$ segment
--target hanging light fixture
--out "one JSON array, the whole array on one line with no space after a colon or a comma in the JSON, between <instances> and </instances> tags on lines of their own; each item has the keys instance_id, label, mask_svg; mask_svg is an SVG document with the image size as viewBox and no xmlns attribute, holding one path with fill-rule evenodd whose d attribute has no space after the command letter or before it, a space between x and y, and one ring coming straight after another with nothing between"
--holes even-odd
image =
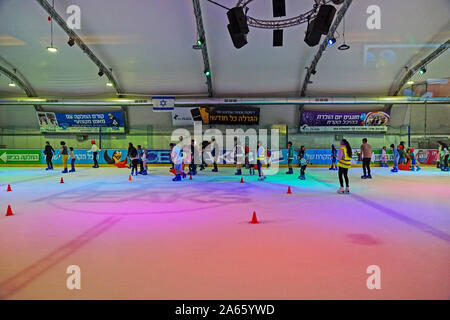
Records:
<instances>
[{"instance_id":1,"label":"hanging light fixture","mask_svg":"<svg viewBox=\"0 0 450 320\"><path fill-rule=\"evenodd\" d=\"M49 18L51 29L51 45L46 48L48 52L55 53L59 50L57 48L53 46L53 20L50 16ZM52 5L53 10L54 8L54 0L53 0Z\"/></svg>"},{"instance_id":2,"label":"hanging light fixture","mask_svg":"<svg viewBox=\"0 0 450 320\"><path fill-rule=\"evenodd\" d=\"M350 46L346 44L345 39L345 15L343 18L343 44L338 47L338 50L347 50L351 47Z\"/></svg>"}]
</instances>

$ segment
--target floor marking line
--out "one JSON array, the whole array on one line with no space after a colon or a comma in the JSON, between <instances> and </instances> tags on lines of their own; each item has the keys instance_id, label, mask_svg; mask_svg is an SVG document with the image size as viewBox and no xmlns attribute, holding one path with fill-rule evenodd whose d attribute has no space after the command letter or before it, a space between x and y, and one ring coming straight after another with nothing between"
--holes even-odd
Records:
<instances>
[{"instance_id":1,"label":"floor marking line","mask_svg":"<svg viewBox=\"0 0 450 320\"><path fill-rule=\"evenodd\" d=\"M121 218L113 217L108 217L92 227L77 237L54 250L50 253L1 283L0 284L0 298L4 299L23 289L33 281L43 274L48 271L57 264L106 231L122 219Z\"/></svg>"}]
</instances>

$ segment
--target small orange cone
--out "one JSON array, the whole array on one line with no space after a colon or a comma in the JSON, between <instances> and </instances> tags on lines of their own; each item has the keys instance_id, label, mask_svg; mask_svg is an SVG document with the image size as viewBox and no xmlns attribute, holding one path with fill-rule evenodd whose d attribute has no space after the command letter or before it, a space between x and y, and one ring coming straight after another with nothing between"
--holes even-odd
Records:
<instances>
[{"instance_id":1,"label":"small orange cone","mask_svg":"<svg viewBox=\"0 0 450 320\"><path fill-rule=\"evenodd\" d=\"M64 182L63 177L61 177L60 182L60 184L63 184Z\"/></svg>"},{"instance_id":2,"label":"small orange cone","mask_svg":"<svg viewBox=\"0 0 450 320\"><path fill-rule=\"evenodd\" d=\"M256 213L254 210L253 214L252 219L250 223L253 224L257 224L259 223L257 219Z\"/></svg>"},{"instance_id":3,"label":"small orange cone","mask_svg":"<svg viewBox=\"0 0 450 320\"><path fill-rule=\"evenodd\" d=\"M11 192L12 190L10 184L8 184L7 191L7 192Z\"/></svg>"},{"instance_id":4,"label":"small orange cone","mask_svg":"<svg viewBox=\"0 0 450 320\"><path fill-rule=\"evenodd\" d=\"M8 207L7 211L6 216L13 216L13 213L10 205L8 205Z\"/></svg>"},{"instance_id":5,"label":"small orange cone","mask_svg":"<svg viewBox=\"0 0 450 320\"><path fill-rule=\"evenodd\" d=\"M287 194L292 194L290 186L288 186Z\"/></svg>"},{"instance_id":6,"label":"small orange cone","mask_svg":"<svg viewBox=\"0 0 450 320\"><path fill-rule=\"evenodd\" d=\"M244 183L243 177L241 177L240 183Z\"/></svg>"},{"instance_id":7,"label":"small orange cone","mask_svg":"<svg viewBox=\"0 0 450 320\"><path fill-rule=\"evenodd\" d=\"M189 180L192 180L192 175L190 175Z\"/></svg>"},{"instance_id":8,"label":"small orange cone","mask_svg":"<svg viewBox=\"0 0 450 320\"><path fill-rule=\"evenodd\" d=\"M129 179L127 180L132 181L132 178L130 173L129 178Z\"/></svg>"}]
</instances>

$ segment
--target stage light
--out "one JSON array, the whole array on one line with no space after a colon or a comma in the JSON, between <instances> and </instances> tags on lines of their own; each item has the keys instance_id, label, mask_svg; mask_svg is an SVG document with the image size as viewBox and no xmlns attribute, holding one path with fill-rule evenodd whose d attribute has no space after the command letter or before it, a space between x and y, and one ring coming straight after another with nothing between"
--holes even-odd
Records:
<instances>
[{"instance_id":1,"label":"stage light","mask_svg":"<svg viewBox=\"0 0 450 320\"><path fill-rule=\"evenodd\" d=\"M72 47L75 43L74 39L73 38L69 38L68 43L68 45Z\"/></svg>"},{"instance_id":2,"label":"stage light","mask_svg":"<svg viewBox=\"0 0 450 320\"><path fill-rule=\"evenodd\" d=\"M199 46L203 46L204 42L204 40L201 36L197 41L197 45Z\"/></svg>"},{"instance_id":3,"label":"stage light","mask_svg":"<svg viewBox=\"0 0 450 320\"><path fill-rule=\"evenodd\" d=\"M206 77L209 77L211 74L209 70L205 70L204 73Z\"/></svg>"},{"instance_id":4,"label":"stage light","mask_svg":"<svg viewBox=\"0 0 450 320\"><path fill-rule=\"evenodd\" d=\"M427 69L424 67L419 70L419 74L423 74L427 72Z\"/></svg>"},{"instance_id":5,"label":"stage light","mask_svg":"<svg viewBox=\"0 0 450 320\"><path fill-rule=\"evenodd\" d=\"M107 81L106 86L111 87L113 86L113 83L109 82L108 83Z\"/></svg>"},{"instance_id":6,"label":"stage light","mask_svg":"<svg viewBox=\"0 0 450 320\"><path fill-rule=\"evenodd\" d=\"M332 37L328 39L328 45L332 46L336 41L336 38Z\"/></svg>"},{"instance_id":7,"label":"stage light","mask_svg":"<svg viewBox=\"0 0 450 320\"><path fill-rule=\"evenodd\" d=\"M16 84L13 82L11 82L7 85L11 87L16 87Z\"/></svg>"},{"instance_id":8,"label":"stage light","mask_svg":"<svg viewBox=\"0 0 450 320\"><path fill-rule=\"evenodd\" d=\"M350 46L344 43L345 44L340 45L338 48L338 50L347 50L351 47Z\"/></svg>"},{"instance_id":9,"label":"stage light","mask_svg":"<svg viewBox=\"0 0 450 320\"><path fill-rule=\"evenodd\" d=\"M48 51L52 53L56 53L58 49L52 46L50 46L46 48L47 50Z\"/></svg>"},{"instance_id":10,"label":"stage light","mask_svg":"<svg viewBox=\"0 0 450 320\"><path fill-rule=\"evenodd\" d=\"M104 73L102 70L99 70L98 75L100 77L102 77Z\"/></svg>"}]
</instances>

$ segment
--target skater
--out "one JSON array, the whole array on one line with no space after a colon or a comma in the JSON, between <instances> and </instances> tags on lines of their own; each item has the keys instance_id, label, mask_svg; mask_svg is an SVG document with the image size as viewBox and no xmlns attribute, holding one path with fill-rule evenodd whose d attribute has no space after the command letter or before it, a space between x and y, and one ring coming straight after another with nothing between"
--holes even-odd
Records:
<instances>
[{"instance_id":1,"label":"skater","mask_svg":"<svg viewBox=\"0 0 450 320\"><path fill-rule=\"evenodd\" d=\"M449 150L447 144L443 143L442 141L438 141L438 145L439 144L441 148L440 157L441 161L440 163L441 171L449 171L448 165L449 157Z\"/></svg>"},{"instance_id":2,"label":"skater","mask_svg":"<svg viewBox=\"0 0 450 320\"><path fill-rule=\"evenodd\" d=\"M403 141L401 141L397 148L397 150L399 157L398 164L403 164L405 159L406 154L405 151L405 142Z\"/></svg>"},{"instance_id":3,"label":"skater","mask_svg":"<svg viewBox=\"0 0 450 320\"><path fill-rule=\"evenodd\" d=\"M238 176L242 175L242 164L245 160L244 159L244 150L241 144L239 139L236 136L234 139L234 148L233 150L234 160L236 164L236 171L235 175L239 175Z\"/></svg>"},{"instance_id":4,"label":"skater","mask_svg":"<svg viewBox=\"0 0 450 320\"><path fill-rule=\"evenodd\" d=\"M46 160L47 166L46 170L53 170L53 168L52 159L55 152L55 151L48 141L46 141L46 143L43 154L46 156Z\"/></svg>"},{"instance_id":5,"label":"skater","mask_svg":"<svg viewBox=\"0 0 450 320\"><path fill-rule=\"evenodd\" d=\"M197 173L196 155L197 155L198 158L198 149L194 139L191 139L190 152L190 159L189 170L188 174L191 175L196 175Z\"/></svg>"},{"instance_id":6,"label":"skater","mask_svg":"<svg viewBox=\"0 0 450 320\"><path fill-rule=\"evenodd\" d=\"M129 157L131 162L131 166L132 172L131 170L131 175L133 175L133 172L136 176L138 175L138 171L137 167L139 162L139 155L137 150L130 141L129 146Z\"/></svg>"},{"instance_id":7,"label":"skater","mask_svg":"<svg viewBox=\"0 0 450 320\"><path fill-rule=\"evenodd\" d=\"M142 150L141 163L142 165L141 169L140 174L145 175L147 175L147 155L148 157L147 149L143 148Z\"/></svg>"},{"instance_id":8,"label":"skater","mask_svg":"<svg viewBox=\"0 0 450 320\"><path fill-rule=\"evenodd\" d=\"M271 150L268 146L267 149L267 154L266 152L267 158L267 168L270 168L271 164Z\"/></svg>"},{"instance_id":9,"label":"skater","mask_svg":"<svg viewBox=\"0 0 450 320\"><path fill-rule=\"evenodd\" d=\"M308 164L308 162L305 157L306 150L304 146L301 146L297 157L300 168L300 174L298 178L302 180L305 180L305 171Z\"/></svg>"},{"instance_id":10,"label":"skater","mask_svg":"<svg viewBox=\"0 0 450 320\"><path fill-rule=\"evenodd\" d=\"M57 158L61 155L62 157L63 169L62 173L66 173L68 172L67 168L68 156L68 150L66 145L64 141L60 141L61 149L57 156Z\"/></svg>"},{"instance_id":11,"label":"skater","mask_svg":"<svg viewBox=\"0 0 450 320\"><path fill-rule=\"evenodd\" d=\"M361 151L360 155L360 159L362 162L363 172L363 176L361 176L361 179L372 179L370 165L371 160L372 156L372 147L371 145L367 143L367 138L363 138L362 140L362 144L360 149ZM366 171L367 169L367 173L366 175Z\"/></svg>"},{"instance_id":12,"label":"skater","mask_svg":"<svg viewBox=\"0 0 450 320\"><path fill-rule=\"evenodd\" d=\"M217 144L215 140L215 137L213 137L212 136L211 141L209 146L211 150L211 154L213 158L213 163L214 169L213 167L212 172L218 172L217 161L216 152Z\"/></svg>"},{"instance_id":13,"label":"skater","mask_svg":"<svg viewBox=\"0 0 450 320\"><path fill-rule=\"evenodd\" d=\"M93 154L93 158L94 164L93 168L99 168L98 162L97 159L98 152L98 148L95 143L95 140L92 140L91 143L92 145L90 150L86 152L88 152L88 153L92 152Z\"/></svg>"},{"instance_id":14,"label":"skater","mask_svg":"<svg viewBox=\"0 0 450 320\"><path fill-rule=\"evenodd\" d=\"M262 167L262 165L265 159L265 149L262 144L261 141L258 141L257 146L258 147L257 152L257 167L259 176L258 180L261 181L265 180L266 178L266 177L263 172Z\"/></svg>"},{"instance_id":15,"label":"skater","mask_svg":"<svg viewBox=\"0 0 450 320\"><path fill-rule=\"evenodd\" d=\"M204 170L207 166L207 164L204 159L204 154L206 146L207 148L208 143L207 141L203 141L202 143L201 154L201 160L200 171Z\"/></svg>"},{"instance_id":16,"label":"skater","mask_svg":"<svg viewBox=\"0 0 450 320\"><path fill-rule=\"evenodd\" d=\"M251 175L254 175L255 173L254 165L251 163L253 160L254 159L252 154L248 146L245 146L245 160L246 166L249 171L250 176Z\"/></svg>"},{"instance_id":17,"label":"skater","mask_svg":"<svg viewBox=\"0 0 450 320\"><path fill-rule=\"evenodd\" d=\"M395 173L398 172L398 168L399 158L398 148L397 147L396 149L394 144L391 144L390 147L392 149L393 153L393 169L391 169L391 172Z\"/></svg>"},{"instance_id":18,"label":"skater","mask_svg":"<svg viewBox=\"0 0 450 320\"><path fill-rule=\"evenodd\" d=\"M176 176L171 180L173 181L181 181L182 167L182 155L181 150L178 146L173 143L170 143L171 154L171 158L174 165L175 173Z\"/></svg>"},{"instance_id":19,"label":"skater","mask_svg":"<svg viewBox=\"0 0 450 320\"><path fill-rule=\"evenodd\" d=\"M332 163L330 168L328 169L331 170L337 170L336 160L337 154L337 150L334 145L333 143L331 146Z\"/></svg>"},{"instance_id":20,"label":"skater","mask_svg":"<svg viewBox=\"0 0 450 320\"><path fill-rule=\"evenodd\" d=\"M127 168L131 169L132 165L132 162L130 158L130 152L132 148L134 148L133 144L130 141L129 144L128 149L127 156L129 163L129 167Z\"/></svg>"},{"instance_id":21,"label":"skater","mask_svg":"<svg viewBox=\"0 0 450 320\"><path fill-rule=\"evenodd\" d=\"M289 141L288 144L288 172L287 170L286 174L293 174L292 161L293 163L294 157L294 149L293 145L291 141Z\"/></svg>"},{"instance_id":22,"label":"skater","mask_svg":"<svg viewBox=\"0 0 450 320\"><path fill-rule=\"evenodd\" d=\"M75 168L74 163L75 165L76 158L74 154L74 150L73 147L70 147L69 150L70 150L69 152L69 156L71 160L71 170L68 171L70 172L75 172Z\"/></svg>"},{"instance_id":23,"label":"skater","mask_svg":"<svg viewBox=\"0 0 450 320\"><path fill-rule=\"evenodd\" d=\"M412 148L409 148L408 150L410 160L411 158L410 166L410 170L413 171L420 171L421 169L416 163L416 158L414 153L414 149ZM416 168L413 167L415 166Z\"/></svg>"},{"instance_id":24,"label":"skater","mask_svg":"<svg viewBox=\"0 0 450 320\"><path fill-rule=\"evenodd\" d=\"M381 150L380 167L388 167L387 163L386 146L383 146L383 148Z\"/></svg>"},{"instance_id":25,"label":"skater","mask_svg":"<svg viewBox=\"0 0 450 320\"><path fill-rule=\"evenodd\" d=\"M349 143L346 139L342 139L340 143L340 147L339 152L337 157L338 161L338 174L340 185L340 187L337 192L340 194L346 194L350 193L348 175L348 171L351 167L352 149ZM344 179L346 187L344 191Z\"/></svg>"},{"instance_id":26,"label":"skater","mask_svg":"<svg viewBox=\"0 0 450 320\"><path fill-rule=\"evenodd\" d=\"M143 170L143 163L142 158L143 154L143 150L141 145L138 145L137 148L138 155L139 159L138 158L138 163L140 167L140 169L139 173L140 175Z\"/></svg>"}]
</instances>

